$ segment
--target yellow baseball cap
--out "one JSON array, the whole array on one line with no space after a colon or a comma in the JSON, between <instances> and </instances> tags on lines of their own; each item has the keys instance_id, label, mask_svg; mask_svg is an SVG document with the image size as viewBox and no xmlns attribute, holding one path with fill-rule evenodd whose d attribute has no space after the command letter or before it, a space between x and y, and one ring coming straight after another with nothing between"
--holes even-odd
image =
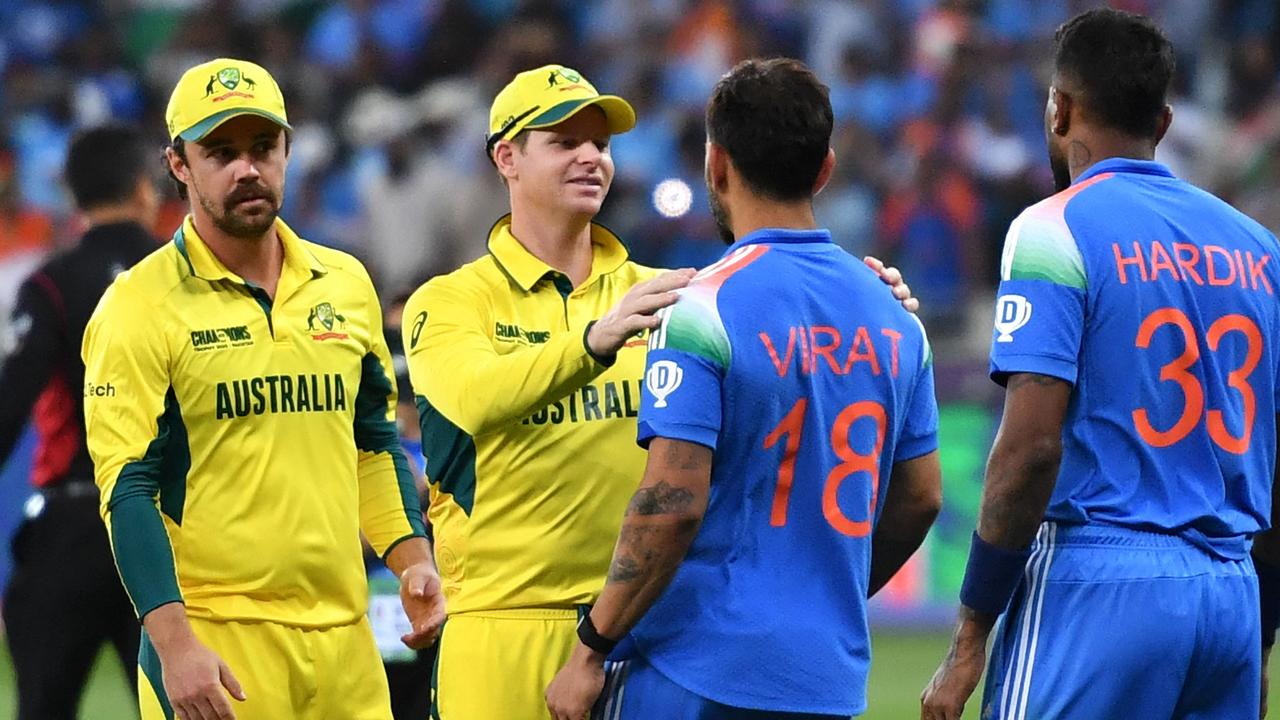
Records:
<instances>
[{"instance_id":1,"label":"yellow baseball cap","mask_svg":"<svg viewBox=\"0 0 1280 720\"><path fill-rule=\"evenodd\" d=\"M188 69L181 77L174 89L167 106L165 118L170 139L180 138L189 142L199 141L224 122L233 117L245 114L257 115L271 120L286 130L293 130L287 121L283 96L277 83L265 69L254 63L240 59L218 58Z\"/></svg>"},{"instance_id":2,"label":"yellow baseball cap","mask_svg":"<svg viewBox=\"0 0 1280 720\"><path fill-rule=\"evenodd\" d=\"M489 120L489 130L486 140L486 152L492 160L492 150L497 141L514 137L523 130L549 127L570 118L585 107L598 105L605 113L611 134L620 134L631 130L636 124L635 111L625 99L611 95L602 95L577 71L561 65L548 65L535 69L521 72L497 94L491 106Z\"/></svg>"}]
</instances>

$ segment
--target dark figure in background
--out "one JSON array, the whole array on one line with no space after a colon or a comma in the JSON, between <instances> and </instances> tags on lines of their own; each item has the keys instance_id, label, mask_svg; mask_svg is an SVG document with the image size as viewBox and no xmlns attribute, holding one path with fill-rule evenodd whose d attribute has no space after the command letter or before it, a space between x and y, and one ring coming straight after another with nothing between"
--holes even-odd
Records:
<instances>
[{"instance_id":1,"label":"dark figure in background","mask_svg":"<svg viewBox=\"0 0 1280 720\"><path fill-rule=\"evenodd\" d=\"M430 716L431 704L432 670L435 663L437 645L417 650L405 646L400 640L409 622L400 604L398 580L366 543L365 561L370 587L370 619L386 671L394 720L421 720ZM397 425L401 443L414 478L419 498L423 498L426 489L420 428L402 340L403 307L408 298L406 293L392 300L384 315L384 334L393 362L398 394ZM427 534L431 537L431 526L427 524Z\"/></svg>"},{"instance_id":2,"label":"dark figure in background","mask_svg":"<svg viewBox=\"0 0 1280 720\"><path fill-rule=\"evenodd\" d=\"M135 692L139 626L115 569L105 529L98 514L98 493L84 439L83 398L86 394L115 392L114 387L86 385L80 351L84 328L99 299L114 277L154 250L158 243L148 230L155 222L160 202L148 168L150 158L141 135L131 127L107 126L81 133L69 147L64 177L89 228L73 248L54 255L22 284L0 356L0 459L8 458L30 417L39 435L31 477L35 492L25 504L25 517L13 543L15 573L4 597L3 616L17 679L19 720L74 720L86 677L104 641L112 642Z\"/></svg>"}]
</instances>

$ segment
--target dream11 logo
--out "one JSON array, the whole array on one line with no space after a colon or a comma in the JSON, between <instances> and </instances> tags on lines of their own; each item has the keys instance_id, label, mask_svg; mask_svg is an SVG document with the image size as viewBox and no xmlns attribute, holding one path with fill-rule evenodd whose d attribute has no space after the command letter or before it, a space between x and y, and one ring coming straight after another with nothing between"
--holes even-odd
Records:
<instances>
[{"instance_id":1,"label":"dream11 logo","mask_svg":"<svg viewBox=\"0 0 1280 720\"><path fill-rule=\"evenodd\" d=\"M666 398L680 386L683 376L683 370L674 362L670 360L659 360L651 365L646 374L646 386L656 399L654 407L659 408L667 407Z\"/></svg>"},{"instance_id":2,"label":"dream11 logo","mask_svg":"<svg viewBox=\"0 0 1280 720\"><path fill-rule=\"evenodd\" d=\"M996 340L998 342L1013 342L1012 333L1026 325L1032 314L1032 303L1024 296L1013 294L998 297L995 318L995 328L998 334Z\"/></svg>"}]
</instances>

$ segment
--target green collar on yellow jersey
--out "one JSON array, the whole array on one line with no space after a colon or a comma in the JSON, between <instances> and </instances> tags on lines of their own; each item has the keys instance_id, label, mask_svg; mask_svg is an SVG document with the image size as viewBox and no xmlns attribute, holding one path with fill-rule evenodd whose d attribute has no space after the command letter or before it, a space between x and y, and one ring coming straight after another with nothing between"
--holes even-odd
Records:
<instances>
[{"instance_id":1,"label":"green collar on yellow jersey","mask_svg":"<svg viewBox=\"0 0 1280 720\"><path fill-rule=\"evenodd\" d=\"M213 253L199 236L191 215L187 215L173 238L175 245L186 261L191 272L195 276L209 281L226 279L245 284L244 280L227 268ZM296 233L277 217L275 228L284 250L284 264L282 275L291 271L303 270L315 277L326 274L327 268L304 245Z\"/></svg>"},{"instance_id":2,"label":"green collar on yellow jersey","mask_svg":"<svg viewBox=\"0 0 1280 720\"><path fill-rule=\"evenodd\" d=\"M546 275L557 271L534 255L519 242L511 232L511 217L509 213L498 220L489 232L488 250L503 270L524 290L528 291ZM628 258L628 252L621 241L613 232L601 225L591 223L591 236L593 256L591 273L583 285L590 285L597 277L616 271Z\"/></svg>"}]
</instances>

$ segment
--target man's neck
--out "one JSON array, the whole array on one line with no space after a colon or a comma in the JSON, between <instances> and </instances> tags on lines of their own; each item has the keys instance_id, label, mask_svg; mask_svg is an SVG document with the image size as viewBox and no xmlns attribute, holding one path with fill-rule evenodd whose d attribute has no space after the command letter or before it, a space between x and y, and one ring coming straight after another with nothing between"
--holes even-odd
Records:
<instances>
[{"instance_id":1,"label":"man's neck","mask_svg":"<svg viewBox=\"0 0 1280 720\"><path fill-rule=\"evenodd\" d=\"M82 212L88 228L129 222L143 225L142 215L137 208L130 204L118 204L101 206Z\"/></svg>"},{"instance_id":2,"label":"man's neck","mask_svg":"<svg viewBox=\"0 0 1280 720\"><path fill-rule=\"evenodd\" d=\"M1148 161L1154 160L1155 146L1148 140L1136 139L1118 132L1105 129L1098 129L1081 133L1068 143L1067 154L1068 168L1072 182L1099 162L1113 158L1123 158Z\"/></svg>"},{"instance_id":3,"label":"man's neck","mask_svg":"<svg viewBox=\"0 0 1280 720\"><path fill-rule=\"evenodd\" d=\"M231 236L218 229L206 214L193 212L193 221L200 238L218 260L231 271L245 280L265 290L269 296L274 297L282 270L284 255L283 247L274 226L257 238L239 238Z\"/></svg>"},{"instance_id":4,"label":"man's neck","mask_svg":"<svg viewBox=\"0 0 1280 720\"><path fill-rule=\"evenodd\" d=\"M756 196L734 204L730 213L730 224L736 240L740 240L750 234L764 228L807 230L815 229L819 227L813 213L811 201L807 200L786 203L764 200Z\"/></svg>"},{"instance_id":5,"label":"man's neck","mask_svg":"<svg viewBox=\"0 0 1280 720\"><path fill-rule=\"evenodd\" d=\"M589 276L592 268L591 229L589 216L540 217L535 212L521 212L513 207L511 223L511 234L533 255L554 269L566 275L575 287L581 285Z\"/></svg>"}]
</instances>

